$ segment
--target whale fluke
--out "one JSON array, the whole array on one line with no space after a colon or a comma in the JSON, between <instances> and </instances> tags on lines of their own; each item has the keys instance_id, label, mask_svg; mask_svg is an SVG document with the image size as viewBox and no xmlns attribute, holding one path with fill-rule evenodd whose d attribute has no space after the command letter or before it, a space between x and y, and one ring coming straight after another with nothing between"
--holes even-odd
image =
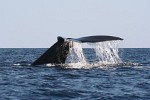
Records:
<instances>
[{"instance_id":1,"label":"whale fluke","mask_svg":"<svg viewBox=\"0 0 150 100\"><path fill-rule=\"evenodd\" d=\"M78 38L74 39L76 38L64 38L59 36L57 39L59 40L52 46L43 54L35 61L30 65L38 65L51 63L54 64L58 64L65 63L67 56L69 53L69 51L72 46L72 42L78 42L83 43L87 42L90 43L101 42L106 41L119 40L123 40L122 38L111 36L90 36Z\"/></svg>"},{"instance_id":2,"label":"whale fluke","mask_svg":"<svg viewBox=\"0 0 150 100\"><path fill-rule=\"evenodd\" d=\"M76 40L82 42L82 43L87 42L91 43L100 42L108 41L117 40L124 40L122 38L111 36L90 36L86 37L83 37L75 39Z\"/></svg>"}]
</instances>

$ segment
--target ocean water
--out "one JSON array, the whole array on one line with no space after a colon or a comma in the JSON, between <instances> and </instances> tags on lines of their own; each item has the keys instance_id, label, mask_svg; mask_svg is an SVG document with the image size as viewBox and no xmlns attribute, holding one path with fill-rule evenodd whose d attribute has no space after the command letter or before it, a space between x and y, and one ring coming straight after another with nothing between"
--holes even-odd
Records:
<instances>
[{"instance_id":1,"label":"ocean water","mask_svg":"<svg viewBox=\"0 0 150 100\"><path fill-rule=\"evenodd\" d=\"M139 49L138 48L134 49L130 48L126 49L119 49L119 55L123 62L122 64L114 65L110 65L95 67L85 68L89 66L84 66L84 68L65 68L59 65L49 66L44 65L36 66L30 66L30 64L40 56L47 49L31 49L33 48L28 49L22 48L18 49L8 48L2 49L1 47L0 52L0 100L150 100L150 49L143 48ZM91 49L84 49L83 51L89 55L89 62L93 54Z\"/></svg>"}]
</instances>

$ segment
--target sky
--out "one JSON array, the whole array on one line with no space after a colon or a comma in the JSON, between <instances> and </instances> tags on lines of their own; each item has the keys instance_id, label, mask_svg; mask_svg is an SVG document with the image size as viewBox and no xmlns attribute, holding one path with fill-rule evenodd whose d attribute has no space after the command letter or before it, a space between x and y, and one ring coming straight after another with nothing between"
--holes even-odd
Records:
<instances>
[{"instance_id":1,"label":"sky","mask_svg":"<svg viewBox=\"0 0 150 100\"><path fill-rule=\"evenodd\" d=\"M125 40L120 44L120 47L125 48L150 48L150 7L150 0L0 0L0 48L47 48L54 44L57 40L57 36L70 37L76 38L85 36L98 35L108 35L120 37Z\"/></svg>"}]
</instances>

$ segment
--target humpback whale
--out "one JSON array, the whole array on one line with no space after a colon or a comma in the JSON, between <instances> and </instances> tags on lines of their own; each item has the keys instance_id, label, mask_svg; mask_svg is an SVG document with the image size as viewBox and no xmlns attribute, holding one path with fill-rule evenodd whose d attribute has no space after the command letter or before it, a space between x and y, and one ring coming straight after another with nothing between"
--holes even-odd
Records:
<instances>
[{"instance_id":1,"label":"humpback whale","mask_svg":"<svg viewBox=\"0 0 150 100\"><path fill-rule=\"evenodd\" d=\"M106 41L119 40L123 40L123 39L119 37L109 36L102 36L96 35L98 36L90 36L78 38L66 38L59 36L57 38L57 42L53 45L43 54L36 60L30 65L34 65L32 66L36 65L47 64L49 63L56 64L61 64L65 63L67 56L69 53L70 48L73 46L73 42L86 43L91 43L102 42Z\"/></svg>"}]
</instances>

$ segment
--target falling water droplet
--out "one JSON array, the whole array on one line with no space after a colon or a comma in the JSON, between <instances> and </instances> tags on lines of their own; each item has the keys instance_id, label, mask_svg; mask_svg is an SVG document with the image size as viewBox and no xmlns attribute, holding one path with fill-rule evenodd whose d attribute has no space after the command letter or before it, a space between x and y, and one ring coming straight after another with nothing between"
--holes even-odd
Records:
<instances>
[{"instance_id":1,"label":"falling water droplet","mask_svg":"<svg viewBox=\"0 0 150 100\"><path fill-rule=\"evenodd\" d=\"M66 63L86 63L86 60L84 55L83 52L81 44L77 42L72 42L72 46L73 45L71 49L70 47L70 51L68 56L66 60Z\"/></svg>"},{"instance_id":2,"label":"falling water droplet","mask_svg":"<svg viewBox=\"0 0 150 100\"><path fill-rule=\"evenodd\" d=\"M81 43L75 42L70 42L72 43L72 47L71 47L65 63L76 68L83 68L84 65L84 69L85 68L89 66L93 66L94 68L94 64L96 66L106 65L110 65L122 63L121 57L120 59L118 52L119 54L118 46L119 42L117 41L106 41L106 42L90 43L86 43L93 48L95 52L92 52L91 55L94 55L94 53L95 53L95 57L93 58L95 59L90 59L90 61L89 63L87 58L85 58L82 47Z\"/></svg>"},{"instance_id":3,"label":"falling water droplet","mask_svg":"<svg viewBox=\"0 0 150 100\"><path fill-rule=\"evenodd\" d=\"M96 60L97 62L95 63L110 64L115 64L122 63L121 57L120 59L118 52L119 54L118 45L118 41L108 41L106 42L101 42L93 44L94 43L90 44L92 43L88 44L93 46L92 47L95 49L96 57L95 59L98 59Z\"/></svg>"}]
</instances>

